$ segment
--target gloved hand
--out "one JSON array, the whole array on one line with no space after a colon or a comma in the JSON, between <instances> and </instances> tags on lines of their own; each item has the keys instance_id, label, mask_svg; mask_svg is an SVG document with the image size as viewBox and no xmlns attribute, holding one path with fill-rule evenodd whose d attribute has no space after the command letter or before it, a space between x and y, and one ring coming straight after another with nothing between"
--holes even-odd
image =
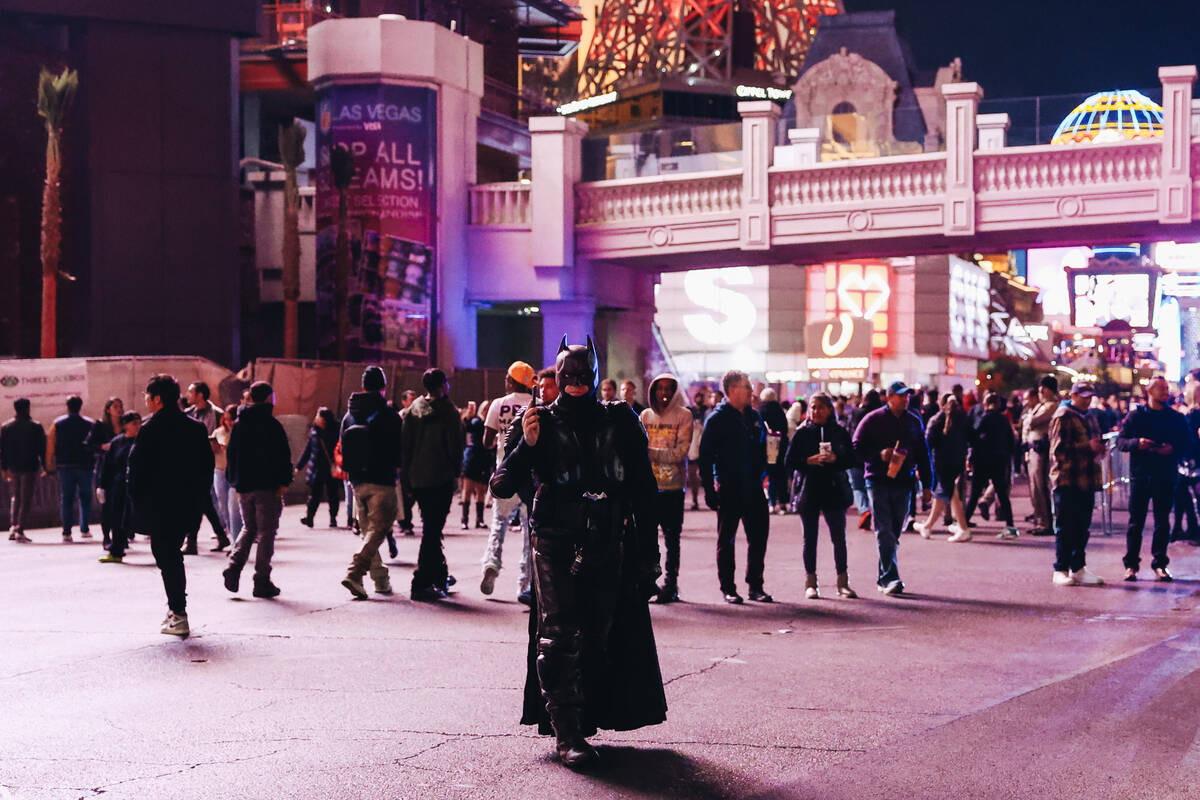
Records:
<instances>
[{"instance_id":1,"label":"gloved hand","mask_svg":"<svg viewBox=\"0 0 1200 800\"><path fill-rule=\"evenodd\" d=\"M704 490L704 497L705 505L710 509L715 511L719 509L719 498L716 492L712 489L706 487Z\"/></svg>"}]
</instances>

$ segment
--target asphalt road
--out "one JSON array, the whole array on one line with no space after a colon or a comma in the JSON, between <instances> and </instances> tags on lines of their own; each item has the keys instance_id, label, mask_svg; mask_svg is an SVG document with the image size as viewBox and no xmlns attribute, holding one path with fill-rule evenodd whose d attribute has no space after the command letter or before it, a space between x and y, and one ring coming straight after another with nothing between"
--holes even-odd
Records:
<instances>
[{"instance_id":1,"label":"asphalt road","mask_svg":"<svg viewBox=\"0 0 1200 800\"><path fill-rule=\"evenodd\" d=\"M1111 581L1101 588L1051 586L1052 539L997 540L997 525L984 523L970 544L904 537L899 558L909 596L885 599L875 591L873 537L850 532L850 576L861 600L834 599L832 554L827 539L820 544L820 577L830 599L804 601L798 518L773 517L766 576L776 604L724 605L715 580L712 512L687 514L680 604L652 609L670 709L666 724L632 733L599 735L604 767L588 776L570 773L551 759L552 741L518 725L524 665L526 610L515 602L518 542L510 539L509 562L490 600L477 590L485 534L451 529L446 548L459 591L437 606L411 603L404 594L355 603L338 583L358 539L344 531L303 529L297 506L286 510L274 575L284 594L270 602L228 594L221 585L222 557L207 554L188 559L191 637L183 641L157 633L165 602L146 541L140 539L123 565L99 565L99 544L62 545L56 531L34 531L32 545L7 543L0 560L0 800L7 798L975 798L1200 798L1200 601L1200 551L1173 544L1175 584L1119 582L1124 537L1095 537L1089 551L1091 568ZM402 538L392 582L407 589L418 540Z\"/></svg>"}]
</instances>

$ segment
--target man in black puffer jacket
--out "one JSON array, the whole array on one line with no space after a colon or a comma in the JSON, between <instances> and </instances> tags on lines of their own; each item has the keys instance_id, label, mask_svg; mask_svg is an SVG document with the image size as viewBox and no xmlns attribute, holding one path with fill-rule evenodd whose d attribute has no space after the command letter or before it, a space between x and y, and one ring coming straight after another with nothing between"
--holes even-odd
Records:
<instances>
[{"instance_id":1,"label":"man in black puffer jacket","mask_svg":"<svg viewBox=\"0 0 1200 800\"><path fill-rule=\"evenodd\" d=\"M422 523L422 535L417 566L412 579L411 596L414 601L430 601L444 598L450 584L442 542L443 527L449 512L461 466L465 434L460 414L448 397L448 384L443 370L434 368L426 371L422 379L426 394L414 401L403 421L401 473L407 490L419 506Z\"/></svg>"},{"instance_id":2,"label":"man in black puffer jacket","mask_svg":"<svg viewBox=\"0 0 1200 800\"><path fill-rule=\"evenodd\" d=\"M282 508L282 501L294 474L287 435L281 424L273 415L273 389L269 383L258 381L249 388L252 405L241 408L232 430L227 448L227 480L238 492L245 529L231 551L227 568L223 571L224 585L231 592L237 592L241 570L248 560L250 548L257 542L253 597L270 599L281 592L270 580L272 556Z\"/></svg>"},{"instance_id":3,"label":"man in black puffer jacket","mask_svg":"<svg viewBox=\"0 0 1200 800\"><path fill-rule=\"evenodd\" d=\"M384 396L387 384L383 370L377 366L368 366L362 376L362 391L351 394L348 403L348 411L341 425L342 465L353 487L356 517L365 543L353 557L342 584L357 600L366 600L368 595L361 581L369 571L377 594L392 595L388 568L383 563L378 551L397 516L398 506L396 489L397 471L401 461L401 421L397 412L388 406Z\"/></svg>"},{"instance_id":4,"label":"man in black puffer jacket","mask_svg":"<svg viewBox=\"0 0 1200 800\"><path fill-rule=\"evenodd\" d=\"M766 468L766 427L760 415L750 405L752 393L749 377L743 372L731 370L723 376L722 386L727 399L718 405L705 424L700 444L700 475L703 485L706 505L718 512L717 563L720 587L728 604L740 604L744 601L737 592L735 580L734 542L739 522L743 525L748 544L746 577L750 599L759 602L773 602L763 587L763 572L769 528L769 514L762 483Z\"/></svg>"}]
</instances>

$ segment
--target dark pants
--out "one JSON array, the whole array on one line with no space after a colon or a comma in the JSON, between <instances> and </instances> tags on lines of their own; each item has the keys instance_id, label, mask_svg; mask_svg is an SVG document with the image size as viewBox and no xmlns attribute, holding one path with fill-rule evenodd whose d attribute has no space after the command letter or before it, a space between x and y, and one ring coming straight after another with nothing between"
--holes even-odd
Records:
<instances>
[{"instance_id":1,"label":"dark pants","mask_svg":"<svg viewBox=\"0 0 1200 800\"><path fill-rule=\"evenodd\" d=\"M658 523L661 528L665 546L665 557L664 576L667 584L676 586L680 564L680 542L683 520L685 494L684 490L659 491L657 506Z\"/></svg>"},{"instance_id":2,"label":"dark pants","mask_svg":"<svg viewBox=\"0 0 1200 800\"><path fill-rule=\"evenodd\" d=\"M57 469L60 487L60 512L63 534L69 534L77 518L81 532L87 532L91 513L94 475L91 467L62 466ZM78 497L79 515L75 518L75 505Z\"/></svg>"},{"instance_id":3,"label":"dark pants","mask_svg":"<svg viewBox=\"0 0 1200 800\"><path fill-rule=\"evenodd\" d=\"M887 480L868 479L866 483L879 557L877 584L882 587L900 579L898 567L898 546L901 533L905 528L914 492L913 484Z\"/></svg>"},{"instance_id":4,"label":"dark pants","mask_svg":"<svg viewBox=\"0 0 1200 800\"><path fill-rule=\"evenodd\" d=\"M445 589L448 572L442 543L444 526L450 510L456 484L452 482L442 486L411 489L412 496L419 508L422 525L422 531L417 566L412 579L412 589L416 591L431 587Z\"/></svg>"},{"instance_id":5,"label":"dark pants","mask_svg":"<svg viewBox=\"0 0 1200 800\"><path fill-rule=\"evenodd\" d=\"M823 505L811 503L800 510L803 532L803 557L806 573L815 574L817 570L817 552L820 517L824 516L833 545L835 566L837 574L847 573L846 520L846 509L838 503Z\"/></svg>"},{"instance_id":6,"label":"dark pants","mask_svg":"<svg viewBox=\"0 0 1200 800\"><path fill-rule=\"evenodd\" d=\"M762 591L765 559L769 530L769 512L766 499L755 486L747 492L725 489L719 491L717 551L718 578L722 592L728 594L736 593L735 572L735 538L739 523L742 524L748 544L747 563L745 579L750 591Z\"/></svg>"},{"instance_id":7,"label":"dark pants","mask_svg":"<svg viewBox=\"0 0 1200 800\"><path fill-rule=\"evenodd\" d=\"M182 616L186 616L186 580L184 560L181 550L182 545L187 536L187 532L182 526L178 531L164 532L155 532L151 534L151 548L156 564L160 570L170 611Z\"/></svg>"},{"instance_id":8,"label":"dark pants","mask_svg":"<svg viewBox=\"0 0 1200 800\"><path fill-rule=\"evenodd\" d=\"M215 505L213 493L211 487L204 501L202 516L207 519L220 542L227 542L228 538ZM195 527L188 532L187 541L188 549L196 549L198 545L198 534L201 520L197 520Z\"/></svg>"},{"instance_id":9,"label":"dark pants","mask_svg":"<svg viewBox=\"0 0 1200 800\"><path fill-rule=\"evenodd\" d=\"M1136 570L1140 567L1140 555L1145 521L1150 503L1153 502L1154 525L1151 546L1152 559L1151 564L1152 569L1165 568L1169 562L1167 551L1170 538L1170 513L1174 504L1176 477L1171 474L1158 475L1138 475L1133 478L1130 485L1129 522L1126 534L1127 549L1123 561L1125 567Z\"/></svg>"},{"instance_id":10,"label":"dark pants","mask_svg":"<svg viewBox=\"0 0 1200 800\"><path fill-rule=\"evenodd\" d=\"M1013 517L1009 494L1009 481L1008 466L1005 462L975 463L970 495L965 510L965 516L970 519L989 483L994 487L997 504L997 519L1001 520L1009 527L1013 526Z\"/></svg>"},{"instance_id":11,"label":"dark pants","mask_svg":"<svg viewBox=\"0 0 1200 800\"><path fill-rule=\"evenodd\" d=\"M399 516L398 523L400 528L405 531L411 532L413 528L413 520L412 511L416 500L413 492L398 488L400 494L399 507Z\"/></svg>"},{"instance_id":12,"label":"dark pants","mask_svg":"<svg viewBox=\"0 0 1200 800\"><path fill-rule=\"evenodd\" d=\"M310 494L306 507L306 513L307 519L312 520L320 505L323 495L329 509L331 524L336 526L336 519L340 503L340 498L344 490L344 485L342 481L329 476L319 479L310 485Z\"/></svg>"},{"instance_id":13,"label":"dark pants","mask_svg":"<svg viewBox=\"0 0 1200 800\"><path fill-rule=\"evenodd\" d=\"M282 509L282 498L276 490L255 490L239 493L244 529L230 554L229 565L240 571L248 561L250 548L257 544L254 579L256 583L265 583L270 581L272 557Z\"/></svg>"},{"instance_id":14,"label":"dark pants","mask_svg":"<svg viewBox=\"0 0 1200 800\"><path fill-rule=\"evenodd\" d=\"M10 526L15 531L24 532L26 525L29 510L32 505L34 490L37 478L37 472L11 472L12 478L10 488L12 494L10 509Z\"/></svg>"},{"instance_id":15,"label":"dark pants","mask_svg":"<svg viewBox=\"0 0 1200 800\"><path fill-rule=\"evenodd\" d=\"M607 553L589 550L582 571L572 576L571 569L576 553L576 539L565 531L553 531L553 535L540 535L536 530L532 536L533 572L538 619L537 654L536 666L541 692L555 732L560 738L578 733L585 698L581 660L585 641L589 647L602 647L607 642L620 590L620 546L615 544ZM607 663L603 652L588 652L588 661L599 664Z\"/></svg>"},{"instance_id":16,"label":"dark pants","mask_svg":"<svg viewBox=\"0 0 1200 800\"><path fill-rule=\"evenodd\" d=\"M1175 499L1175 515L1171 540L1195 540L1200 534L1200 525L1198 521L1192 481L1187 479L1181 479L1176 482Z\"/></svg>"},{"instance_id":17,"label":"dark pants","mask_svg":"<svg viewBox=\"0 0 1200 800\"><path fill-rule=\"evenodd\" d=\"M131 532L128 516L126 512L128 501L124 487L115 485L108 495L102 511L102 516L107 517L110 540L109 549L109 555L123 557L127 549Z\"/></svg>"},{"instance_id":18,"label":"dark pants","mask_svg":"<svg viewBox=\"0 0 1200 800\"><path fill-rule=\"evenodd\" d=\"M1072 488L1055 488L1053 492L1056 545L1056 559L1053 570L1062 572L1082 570L1086 564L1085 552L1090 534L1089 530L1094 508L1095 495L1094 491Z\"/></svg>"},{"instance_id":19,"label":"dark pants","mask_svg":"<svg viewBox=\"0 0 1200 800\"><path fill-rule=\"evenodd\" d=\"M771 506L783 506L787 504L789 497L789 485L787 479L787 471L781 455L780 463L767 465L768 491L768 499Z\"/></svg>"}]
</instances>

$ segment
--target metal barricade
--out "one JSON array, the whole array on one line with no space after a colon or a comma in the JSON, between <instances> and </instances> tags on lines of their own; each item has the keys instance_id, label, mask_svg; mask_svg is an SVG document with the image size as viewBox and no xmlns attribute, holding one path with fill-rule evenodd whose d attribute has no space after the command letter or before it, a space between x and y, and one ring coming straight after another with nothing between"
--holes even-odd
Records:
<instances>
[{"instance_id":1,"label":"metal barricade","mask_svg":"<svg viewBox=\"0 0 1200 800\"><path fill-rule=\"evenodd\" d=\"M1102 533L1107 536L1119 532L1114 529L1113 510L1127 510L1129 503L1130 465L1128 453L1117 449L1117 432L1104 433L1105 453L1101 460L1102 484L1099 500Z\"/></svg>"}]
</instances>

